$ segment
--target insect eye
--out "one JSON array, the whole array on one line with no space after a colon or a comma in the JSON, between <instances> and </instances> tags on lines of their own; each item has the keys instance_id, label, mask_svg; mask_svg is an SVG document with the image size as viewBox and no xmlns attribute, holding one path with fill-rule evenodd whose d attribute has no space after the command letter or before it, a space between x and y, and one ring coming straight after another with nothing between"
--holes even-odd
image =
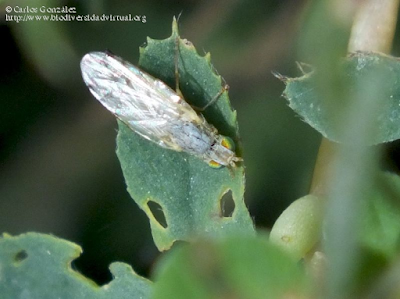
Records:
<instances>
[{"instance_id":1,"label":"insect eye","mask_svg":"<svg viewBox=\"0 0 400 299\"><path fill-rule=\"evenodd\" d=\"M209 163L208 161L209 166L213 168L220 168L222 165L217 162L213 160L212 159Z\"/></svg>"},{"instance_id":2,"label":"insect eye","mask_svg":"<svg viewBox=\"0 0 400 299\"><path fill-rule=\"evenodd\" d=\"M222 146L228 149L233 151L235 149L235 145L231 138L224 136L223 137L221 143Z\"/></svg>"}]
</instances>

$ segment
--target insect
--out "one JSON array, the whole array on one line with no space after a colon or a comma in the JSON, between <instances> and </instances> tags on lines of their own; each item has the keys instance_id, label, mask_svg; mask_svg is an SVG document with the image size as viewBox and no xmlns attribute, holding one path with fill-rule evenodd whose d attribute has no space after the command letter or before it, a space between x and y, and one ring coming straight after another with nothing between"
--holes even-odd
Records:
<instances>
[{"instance_id":1,"label":"insect","mask_svg":"<svg viewBox=\"0 0 400 299\"><path fill-rule=\"evenodd\" d=\"M176 151L189 153L201 159L213 167L218 168L222 166L235 167L242 159L236 156L233 150L233 142L227 137L220 135L215 127L208 123L202 115L197 113L180 95L160 80L155 78L119 57L107 52L90 52L83 57L80 64L83 78L90 91L98 101L136 133L164 148ZM177 65L175 71L177 74Z\"/></svg>"}]
</instances>

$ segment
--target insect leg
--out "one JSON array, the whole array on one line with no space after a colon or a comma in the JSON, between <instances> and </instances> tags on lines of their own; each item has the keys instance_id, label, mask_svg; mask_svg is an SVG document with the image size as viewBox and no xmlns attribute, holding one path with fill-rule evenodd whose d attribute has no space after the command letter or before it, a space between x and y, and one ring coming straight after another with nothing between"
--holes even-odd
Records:
<instances>
[{"instance_id":1,"label":"insect leg","mask_svg":"<svg viewBox=\"0 0 400 299\"><path fill-rule=\"evenodd\" d=\"M184 98L182 93L180 89L180 85L179 82L180 78L179 73L179 48L180 38L178 35L175 40L175 55L174 59L175 69L175 79L176 83L175 90L178 95L182 97L180 98Z\"/></svg>"},{"instance_id":2,"label":"insect leg","mask_svg":"<svg viewBox=\"0 0 400 299\"><path fill-rule=\"evenodd\" d=\"M197 111L200 112L202 112L217 101L225 91L229 90L229 85L225 84L218 93L218 94L213 97L205 106L201 107L197 107L192 105L192 108Z\"/></svg>"},{"instance_id":3,"label":"insect leg","mask_svg":"<svg viewBox=\"0 0 400 299\"><path fill-rule=\"evenodd\" d=\"M175 55L174 59L175 69L175 79L176 83L175 88L176 93L183 98L184 98L182 93L180 89L180 85L179 80L180 82L179 67L179 62L180 42L180 38L178 35L175 40ZM211 99L205 106L201 107L199 107L192 105L191 106L193 109L199 112L202 112L217 101L223 93L229 89L229 85L225 84L218 93L218 94Z\"/></svg>"}]
</instances>

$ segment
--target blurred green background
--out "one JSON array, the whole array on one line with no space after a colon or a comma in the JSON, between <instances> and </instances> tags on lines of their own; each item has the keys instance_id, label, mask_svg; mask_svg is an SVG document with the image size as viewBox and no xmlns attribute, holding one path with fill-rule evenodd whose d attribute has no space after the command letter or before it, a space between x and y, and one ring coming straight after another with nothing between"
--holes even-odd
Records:
<instances>
[{"instance_id":1,"label":"blurred green background","mask_svg":"<svg viewBox=\"0 0 400 299\"><path fill-rule=\"evenodd\" d=\"M145 43L147 36L162 40L170 35L173 16L181 15L179 21L181 36L193 42L200 54L211 52L212 63L230 86L230 97L233 106L237 111L244 152L247 179L245 199L257 227L269 229L279 215L288 204L307 193L321 136L293 113L281 96L284 85L271 74L273 70L292 77L300 75L295 66L298 37L307 16L308 1L289 0L215 1L188 0L184 1L139 0L133 1L0 1L2 20L0 30L2 45L0 129L0 232L7 232L13 235L30 231L49 233L82 245L84 253L75 263L75 267L100 284L110 280L108 265L114 261L128 262L139 274L147 275L159 254L153 243L147 218L128 195L115 152L116 119L92 97L82 80L79 65L80 58L87 52L109 50L135 64L138 60L139 47ZM7 16L25 14L6 13L6 7L19 8L61 7L65 5L76 8L76 15L128 15L145 17L146 22L108 21L41 21L19 22L7 20ZM388 157L398 154L398 146L394 143L387 148ZM394 55L400 56L399 40L394 49ZM38 12L29 15L44 15Z\"/></svg>"}]
</instances>

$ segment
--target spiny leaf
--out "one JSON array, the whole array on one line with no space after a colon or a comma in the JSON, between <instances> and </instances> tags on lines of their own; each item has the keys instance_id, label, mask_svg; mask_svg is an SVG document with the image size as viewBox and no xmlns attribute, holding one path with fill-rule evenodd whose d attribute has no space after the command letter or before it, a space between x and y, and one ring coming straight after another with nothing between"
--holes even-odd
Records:
<instances>
[{"instance_id":1,"label":"spiny leaf","mask_svg":"<svg viewBox=\"0 0 400 299\"><path fill-rule=\"evenodd\" d=\"M341 132L343 128L339 125L342 119L338 119L335 110L341 109L352 100L358 97L361 105L365 104L360 98L367 92L372 90L378 108L373 116L364 116L369 117L375 131L371 133L370 144L376 144L400 139L400 59L378 53L355 52L340 63L339 77L342 84L337 86L338 96L344 95L345 99L337 98L336 103L327 103L324 96L324 91L319 89L317 82L318 70L307 73L297 78L280 77L286 84L284 95L289 102L289 106L296 112L310 125L318 131L325 137L334 141L343 142Z\"/></svg>"},{"instance_id":2,"label":"spiny leaf","mask_svg":"<svg viewBox=\"0 0 400 299\"><path fill-rule=\"evenodd\" d=\"M129 192L138 205L145 211L149 218L155 244L161 250L167 249L177 240L192 240L196 235L207 234L217 235L233 232L243 231L250 233L254 232L253 225L243 200L244 188L244 167L239 165L232 173L225 167L215 169L197 158L186 153L164 149L144 139L133 132L122 123L119 123L119 131L117 139L118 148L117 152ZM202 107L221 91L221 77L216 75L210 63L209 54L204 57L199 56L191 43L179 38L177 25L174 19L172 36L164 40L153 40L149 38L145 47L140 49L140 67L155 77L165 82L173 88L175 87L175 65L176 39L179 39L179 68L180 88L186 100L192 105ZM236 115L230 106L227 92L224 92L217 102L208 108L203 114L207 120L215 126L221 134L228 136L235 142L237 155L241 153ZM223 195L231 190L235 208L231 217L223 217L220 201ZM162 219L156 219L148 204L150 202L158 203L167 224L162 225Z\"/></svg>"}]
</instances>

